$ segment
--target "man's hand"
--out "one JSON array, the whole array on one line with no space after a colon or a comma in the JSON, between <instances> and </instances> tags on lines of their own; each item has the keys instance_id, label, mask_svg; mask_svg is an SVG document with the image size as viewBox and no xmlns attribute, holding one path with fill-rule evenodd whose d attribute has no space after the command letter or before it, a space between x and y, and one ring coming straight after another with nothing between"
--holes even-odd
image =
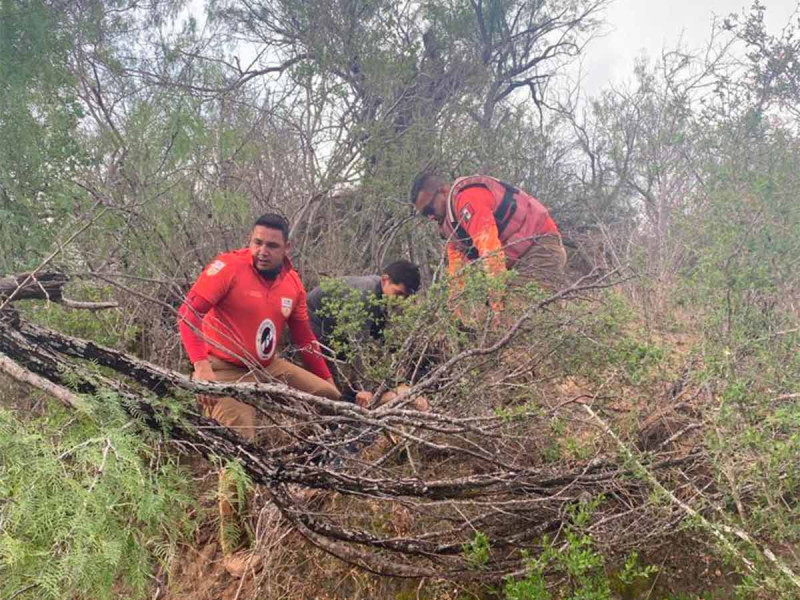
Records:
<instances>
[{"instance_id":1,"label":"man's hand","mask_svg":"<svg viewBox=\"0 0 800 600\"><path fill-rule=\"evenodd\" d=\"M372 392L362 390L357 392L355 396L355 402L359 407L364 408L368 408L374 395Z\"/></svg>"},{"instance_id":2,"label":"man's hand","mask_svg":"<svg viewBox=\"0 0 800 600\"><path fill-rule=\"evenodd\" d=\"M216 381L216 377L211 366L209 361L206 359L197 361L194 365L194 370L193 379L200 381ZM203 408L209 412L217 403L219 399L218 397L210 396L203 394L198 394L198 401Z\"/></svg>"},{"instance_id":3,"label":"man's hand","mask_svg":"<svg viewBox=\"0 0 800 600\"><path fill-rule=\"evenodd\" d=\"M413 403L414 408L418 411L423 412L428 412L430 409L430 404L425 396L418 396Z\"/></svg>"},{"instance_id":4,"label":"man's hand","mask_svg":"<svg viewBox=\"0 0 800 600\"><path fill-rule=\"evenodd\" d=\"M400 395L409 392L411 388L405 384L401 384L393 390L386 391L381 397L379 407L395 399ZM416 410L423 412L428 412L430 409L430 404L426 397L422 396L417 396L411 404L411 407Z\"/></svg>"}]
</instances>

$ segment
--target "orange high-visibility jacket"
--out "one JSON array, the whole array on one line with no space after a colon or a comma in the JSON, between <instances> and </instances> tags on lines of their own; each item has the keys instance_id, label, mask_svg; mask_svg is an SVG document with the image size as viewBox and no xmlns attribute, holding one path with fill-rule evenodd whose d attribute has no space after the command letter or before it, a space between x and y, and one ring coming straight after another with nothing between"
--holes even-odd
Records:
<instances>
[{"instance_id":1,"label":"orange high-visibility jacket","mask_svg":"<svg viewBox=\"0 0 800 600\"><path fill-rule=\"evenodd\" d=\"M558 229L545 206L532 196L513 186L491 177L478 175L460 178L452 185L447 202L447 213L440 226L440 233L448 242L449 271L454 274L464 262L487 257L489 271L494 272L513 267L517 260L534 245L537 237L549 235L559 235Z\"/></svg>"}]
</instances>

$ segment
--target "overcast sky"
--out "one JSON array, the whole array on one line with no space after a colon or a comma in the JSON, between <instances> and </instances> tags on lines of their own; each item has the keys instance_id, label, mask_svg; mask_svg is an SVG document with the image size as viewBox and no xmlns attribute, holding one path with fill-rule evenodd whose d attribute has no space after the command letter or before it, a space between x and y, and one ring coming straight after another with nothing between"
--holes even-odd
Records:
<instances>
[{"instance_id":1,"label":"overcast sky","mask_svg":"<svg viewBox=\"0 0 800 600\"><path fill-rule=\"evenodd\" d=\"M580 67L584 92L592 96L612 82L619 82L631 78L635 60L644 53L652 59L660 57L662 48L674 49L680 41L683 48L689 50L702 48L711 36L712 19L716 16L721 19L732 13L740 13L751 6L753 0L613 0L605 13L604 34L591 41L583 55ZM799 0L759 0L766 8L766 21L770 33L777 34L790 20L797 21ZM185 14L190 14L203 23L206 0L189 0ZM240 51L240 57L244 63L256 52ZM578 72L578 65L574 65L575 77Z\"/></svg>"},{"instance_id":2,"label":"overcast sky","mask_svg":"<svg viewBox=\"0 0 800 600\"><path fill-rule=\"evenodd\" d=\"M662 47L673 48L682 39L684 49L701 48L710 37L712 18L716 15L720 17L749 8L752 2L748 0L614 0L606 14L606 35L590 42L582 64L584 90L592 95L611 81L620 81L631 76L635 59L644 52L651 58L660 57ZM771 33L777 33L790 19L797 8L798 0L760 0L766 8L766 22Z\"/></svg>"}]
</instances>

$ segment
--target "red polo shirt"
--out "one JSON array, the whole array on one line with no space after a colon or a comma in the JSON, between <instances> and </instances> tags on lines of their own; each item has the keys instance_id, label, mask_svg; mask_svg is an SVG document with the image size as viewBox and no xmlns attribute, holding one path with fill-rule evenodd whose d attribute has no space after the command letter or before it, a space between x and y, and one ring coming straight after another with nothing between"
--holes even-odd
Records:
<instances>
[{"instance_id":1,"label":"red polo shirt","mask_svg":"<svg viewBox=\"0 0 800 600\"><path fill-rule=\"evenodd\" d=\"M287 259L281 272L272 282L262 277L254 267L250 250L243 248L217 257L200 275L190 290L185 303L179 312L179 328L182 340L192 363L205 358L209 354L240 366L245 366L245 362L267 365L272 362L284 324L288 323L293 345L300 350L306 368L324 380L331 377L324 360L318 352L318 345L309 324L305 290L296 271ZM202 315L202 337L186 323L197 325Z\"/></svg>"}]
</instances>

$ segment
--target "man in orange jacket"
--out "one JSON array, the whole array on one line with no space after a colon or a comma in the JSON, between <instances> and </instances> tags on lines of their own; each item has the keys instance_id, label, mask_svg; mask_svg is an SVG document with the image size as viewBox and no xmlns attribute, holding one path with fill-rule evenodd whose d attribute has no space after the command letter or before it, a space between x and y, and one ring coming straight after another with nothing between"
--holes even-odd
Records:
<instances>
[{"instance_id":1,"label":"man in orange jacket","mask_svg":"<svg viewBox=\"0 0 800 600\"><path fill-rule=\"evenodd\" d=\"M438 224L441 235L447 240L448 268L451 275L457 274L469 261L482 260L491 275L513 268L522 282L535 281L546 290L555 291L563 285L566 256L559 231L548 211L538 200L520 189L491 177L480 175L459 178L452 183L437 174L423 173L414 180L409 198L418 212Z\"/></svg>"}]
</instances>

